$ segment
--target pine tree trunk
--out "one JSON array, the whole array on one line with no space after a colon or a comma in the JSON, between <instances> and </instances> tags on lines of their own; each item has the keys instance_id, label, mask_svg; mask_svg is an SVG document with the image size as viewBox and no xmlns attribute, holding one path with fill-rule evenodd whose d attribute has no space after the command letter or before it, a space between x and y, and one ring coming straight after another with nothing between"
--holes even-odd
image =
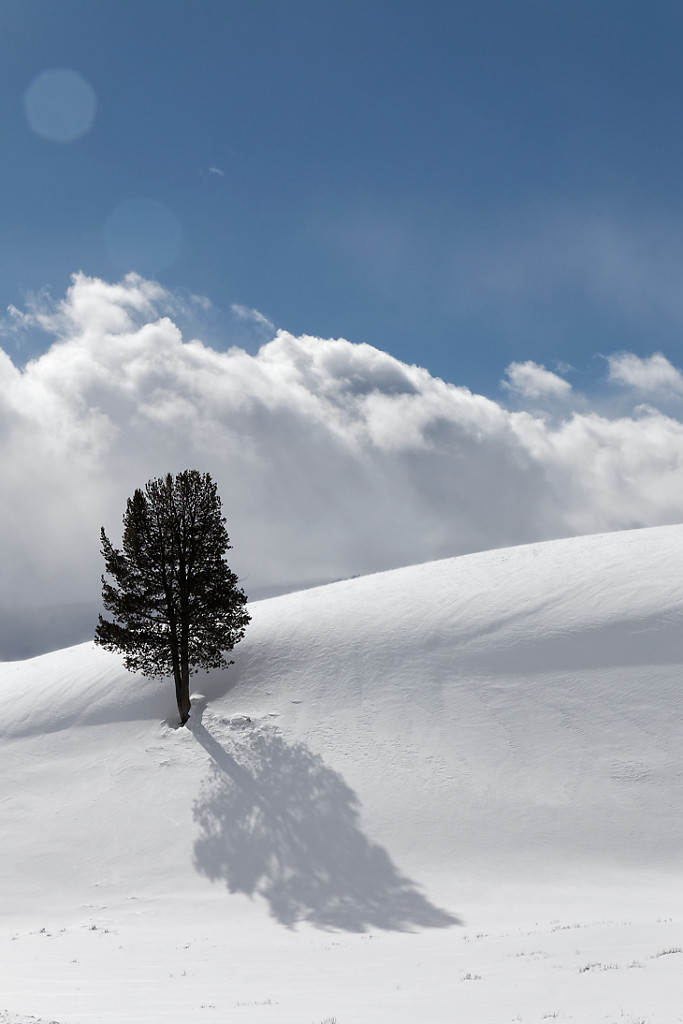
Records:
<instances>
[{"instance_id":1,"label":"pine tree trunk","mask_svg":"<svg viewBox=\"0 0 683 1024\"><path fill-rule=\"evenodd\" d=\"M180 540L178 544L179 558L178 572L179 584L179 650L180 678L177 693L178 707L180 715L181 725L185 725L189 717L191 704L189 693L189 680L190 676L189 661L189 602L187 572L185 557L185 549L183 544Z\"/></svg>"},{"instance_id":2,"label":"pine tree trunk","mask_svg":"<svg viewBox=\"0 0 683 1024\"><path fill-rule=\"evenodd\" d=\"M181 726L184 726L189 718L191 705L189 693L189 665L186 657L182 657L179 671L176 675L176 694Z\"/></svg>"},{"instance_id":3,"label":"pine tree trunk","mask_svg":"<svg viewBox=\"0 0 683 1024\"><path fill-rule=\"evenodd\" d=\"M190 708L189 687L189 662L186 644L178 643L177 628L173 617L170 624L172 661L177 703L181 726L185 725L189 717Z\"/></svg>"}]
</instances>

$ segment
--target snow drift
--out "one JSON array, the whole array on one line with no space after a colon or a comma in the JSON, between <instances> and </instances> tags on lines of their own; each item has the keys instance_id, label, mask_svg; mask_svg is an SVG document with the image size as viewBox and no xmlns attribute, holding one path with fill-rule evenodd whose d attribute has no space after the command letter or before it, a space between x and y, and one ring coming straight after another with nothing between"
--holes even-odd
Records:
<instances>
[{"instance_id":1,"label":"snow drift","mask_svg":"<svg viewBox=\"0 0 683 1024\"><path fill-rule=\"evenodd\" d=\"M373 930L446 937L478 921L510 921L555 912L582 897L626 914L680 887L683 817L677 812L683 780L683 527L666 527L492 551L345 581L251 605L253 620L231 670L199 678L190 727L175 729L172 686L125 673L118 658L88 644L25 661L0 664L2 803L0 855L6 927L41 919L72 922L92 908L123 921L134 906L187 923L199 915L209 931L219 920L239 945L237 933L263 936L263 929L302 926L361 935ZM16 1010L40 1010L27 986ZM250 1019L301 1020L293 1014ZM102 1019L72 1013L70 1020Z\"/></svg>"}]
</instances>

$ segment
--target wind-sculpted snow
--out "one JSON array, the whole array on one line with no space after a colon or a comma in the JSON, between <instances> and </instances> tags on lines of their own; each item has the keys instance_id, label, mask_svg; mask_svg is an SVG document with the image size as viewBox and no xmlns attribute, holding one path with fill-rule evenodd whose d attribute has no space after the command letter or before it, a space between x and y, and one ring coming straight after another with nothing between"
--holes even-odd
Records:
<instances>
[{"instance_id":1,"label":"wind-sculpted snow","mask_svg":"<svg viewBox=\"0 0 683 1024\"><path fill-rule=\"evenodd\" d=\"M194 847L195 867L213 881L223 881L230 892L259 893L266 900L273 916L288 927L304 920L323 927L363 932L369 927L407 931L419 927L441 927L458 923L457 917L431 905L410 880L400 874L384 849L368 840L361 829L359 799L340 774L329 768L320 755L314 754L302 742L288 743L273 728L250 732L237 743L229 734L223 746L199 721L191 726L193 734L212 758L211 774L202 787L192 810L200 831Z\"/></svg>"},{"instance_id":2,"label":"wind-sculpted snow","mask_svg":"<svg viewBox=\"0 0 683 1024\"><path fill-rule=\"evenodd\" d=\"M71 1024L93 1024L106 1009L117 1022L180 1024L229 1019L288 1024L329 1020L411 1024L421 1016L479 1024L508 1019L638 1020L666 1024L680 1013L683 818L678 812L683 783L683 527L668 527L498 550L346 581L251 605L253 620L229 670L198 678L189 728L175 727L172 684L125 673L119 658L87 644L26 661L0 664L2 804L0 818L0 964L12 965L0 985L0 1007L13 1013Z\"/></svg>"},{"instance_id":3,"label":"wind-sculpted snow","mask_svg":"<svg viewBox=\"0 0 683 1024\"><path fill-rule=\"evenodd\" d=\"M19 662L0 663L0 679L7 712L0 723L0 736L39 735L77 726L152 719L172 715L175 704L174 696L169 684L127 673L120 658L89 643Z\"/></svg>"}]
</instances>

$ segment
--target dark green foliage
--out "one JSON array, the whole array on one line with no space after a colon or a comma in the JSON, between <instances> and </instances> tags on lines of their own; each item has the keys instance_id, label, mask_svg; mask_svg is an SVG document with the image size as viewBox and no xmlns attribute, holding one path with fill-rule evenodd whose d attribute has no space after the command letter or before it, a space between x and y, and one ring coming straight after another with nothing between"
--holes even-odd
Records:
<instances>
[{"instance_id":1,"label":"dark green foliage","mask_svg":"<svg viewBox=\"0 0 683 1024\"><path fill-rule=\"evenodd\" d=\"M102 528L101 538L106 570L114 584L102 577L104 608L113 614L113 621L100 616L94 641L107 649L122 652L127 669L151 676L174 675L181 724L190 716L189 677L195 670L227 667L226 655L242 638L250 618L245 607L247 599L224 558L230 546L217 489L210 476L193 470L148 481L144 491L139 488L127 502L121 551L113 547Z\"/></svg>"}]
</instances>

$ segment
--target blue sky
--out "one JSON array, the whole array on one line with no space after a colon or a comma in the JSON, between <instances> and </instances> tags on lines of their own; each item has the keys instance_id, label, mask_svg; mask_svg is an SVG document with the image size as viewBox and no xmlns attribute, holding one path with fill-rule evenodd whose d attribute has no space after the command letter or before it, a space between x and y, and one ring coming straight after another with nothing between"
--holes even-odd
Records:
<instances>
[{"instance_id":1,"label":"blue sky","mask_svg":"<svg viewBox=\"0 0 683 1024\"><path fill-rule=\"evenodd\" d=\"M421 0L195 0L5 0L0 6L0 121L4 135L0 175L0 411L0 658L17 635L32 636L35 606L60 613L52 643L91 637L101 572L100 525L116 542L126 498L147 479L188 468L210 471L224 499L237 570L250 597L466 552L573 535L678 523L683 520L683 129L683 4L621 0Z\"/></svg>"},{"instance_id":2,"label":"blue sky","mask_svg":"<svg viewBox=\"0 0 683 1024\"><path fill-rule=\"evenodd\" d=\"M622 349L644 356L658 351L680 364L683 256L681 179L683 170L683 7L677 2L614 0L422 0L199 0L193 4L162 0L5 0L0 11L0 99L4 141L0 175L0 308L25 305L30 292L62 296L77 270L113 282L131 269L158 280L169 290L205 295L214 304L201 325L202 337L220 349L237 342L254 352L264 333L231 314L232 304L257 309L280 329L365 342L456 384L498 397L504 368L512 361L532 360L565 374L584 391L600 387L607 374L602 356ZM34 124L46 102L58 118L58 80L42 80L49 98L39 96L40 76L54 69L76 73L86 92L76 99L87 131L57 142ZM35 333L4 340L8 353L20 364L52 340Z\"/></svg>"}]
</instances>

